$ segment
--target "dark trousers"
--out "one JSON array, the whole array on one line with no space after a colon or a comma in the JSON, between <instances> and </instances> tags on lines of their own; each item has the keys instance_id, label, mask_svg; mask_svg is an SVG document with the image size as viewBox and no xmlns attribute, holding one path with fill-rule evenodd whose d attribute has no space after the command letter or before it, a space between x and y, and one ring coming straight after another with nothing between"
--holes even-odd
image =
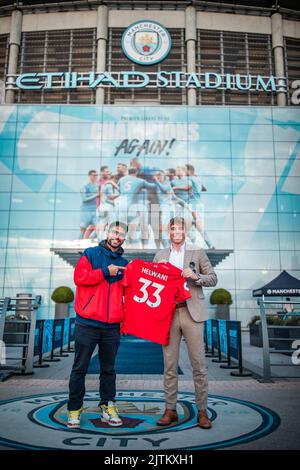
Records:
<instances>
[{"instance_id":1,"label":"dark trousers","mask_svg":"<svg viewBox=\"0 0 300 470\"><path fill-rule=\"evenodd\" d=\"M98 345L100 369L101 370L99 378L100 382L99 386L100 404L107 404L108 401L114 401L116 390L116 383L115 360L120 341L120 333L119 328L96 328L79 324L77 323L75 327L75 356L69 383L69 393L68 410L78 410L82 406L85 393L85 378L91 358L97 344Z\"/></svg>"}]
</instances>

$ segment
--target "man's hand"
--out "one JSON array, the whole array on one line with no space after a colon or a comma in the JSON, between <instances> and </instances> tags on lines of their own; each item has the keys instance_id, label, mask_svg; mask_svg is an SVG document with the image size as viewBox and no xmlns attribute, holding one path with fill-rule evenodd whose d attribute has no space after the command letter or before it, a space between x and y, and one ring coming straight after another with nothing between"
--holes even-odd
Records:
<instances>
[{"instance_id":1,"label":"man's hand","mask_svg":"<svg viewBox=\"0 0 300 470\"><path fill-rule=\"evenodd\" d=\"M185 278L189 278L195 280L199 279L198 278L197 274L193 272L191 268L184 268L182 272L182 276Z\"/></svg>"},{"instance_id":2,"label":"man's hand","mask_svg":"<svg viewBox=\"0 0 300 470\"><path fill-rule=\"evenodd\" d=\"M116 276L119 270L124 270L127 268L123 266L119 266L112 264L108 266L108 271L109 269L110 276Z\"/></svg>"}]
</instances>

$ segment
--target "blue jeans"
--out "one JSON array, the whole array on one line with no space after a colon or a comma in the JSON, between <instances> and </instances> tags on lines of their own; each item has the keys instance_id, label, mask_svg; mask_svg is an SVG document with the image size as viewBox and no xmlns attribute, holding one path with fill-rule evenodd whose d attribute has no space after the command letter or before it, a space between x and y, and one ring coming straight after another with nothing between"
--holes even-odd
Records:
<instances>
[{"instance_id":1,"label":"blue jeans","mask_svg":"<svg viewBox=\"0 0 300 470\"><path fill-rule=\"evenodd\" d=\"M100 405L109 403L107 401L114 401L116 392L116 383L115 360L120 341L120 334L119 327L115 328L101 328L82 325L76 323L75 330L75 356L69 383L69 393L68 410L78 410L82 406L85 393L85 378L92 355L97 344L99 351L99 360L101 372L99 377L100 381L99 385Z\"/></svg>"}]
</instances>

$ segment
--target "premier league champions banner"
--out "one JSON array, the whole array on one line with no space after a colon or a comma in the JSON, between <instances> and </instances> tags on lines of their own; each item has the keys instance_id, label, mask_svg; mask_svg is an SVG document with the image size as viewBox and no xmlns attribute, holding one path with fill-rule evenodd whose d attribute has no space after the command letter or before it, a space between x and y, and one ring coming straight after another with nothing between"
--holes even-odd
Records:
<instances>
[{"instance_id":1,"label":"premier league champions banner","mask_svg":"<svg viewBox=\"0 0 300 470\"><path fill-rule=\"evenodd\" d=\"M129 230L124 248L154 250L168 245L168 225L170 218L179 215L186 219L188 241L209 250L230 250L231 254L223 266L222 286L241 293L266 280L281 269L299 270L299 240L296 235L300 229L299 179L300 113L296 108L244 107L142 107L47 105L0 106L1 224L1 245L7 250L1 259L0 275L6 288L34 288L49 289L66 279L60 264L53 260L50 249L94 246L105 237L109 224L116 219L127 223ZM280 250L286 250L286 257L280 257ZM240 282L236 277L240 270Z\"/></svg>"}]
</instances>

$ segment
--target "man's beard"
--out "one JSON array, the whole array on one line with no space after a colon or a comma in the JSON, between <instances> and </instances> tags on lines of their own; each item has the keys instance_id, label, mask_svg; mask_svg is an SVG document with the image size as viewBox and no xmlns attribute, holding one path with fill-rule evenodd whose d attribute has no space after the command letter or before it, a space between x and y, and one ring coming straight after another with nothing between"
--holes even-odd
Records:
<instances>
[{"instance_id":1,"label":"man's beard","mask_svg":"<svg viewBox=\"0 0 300 470\"><path fill-rule=\"evenodd\" d=\"M115 248L119 248L122 244L122 242L116 242L118 243L117 245L113 245L112 242L111 244L109 239L107 239L106 242L110 247Z\"/></svg>"}]
</instances>

